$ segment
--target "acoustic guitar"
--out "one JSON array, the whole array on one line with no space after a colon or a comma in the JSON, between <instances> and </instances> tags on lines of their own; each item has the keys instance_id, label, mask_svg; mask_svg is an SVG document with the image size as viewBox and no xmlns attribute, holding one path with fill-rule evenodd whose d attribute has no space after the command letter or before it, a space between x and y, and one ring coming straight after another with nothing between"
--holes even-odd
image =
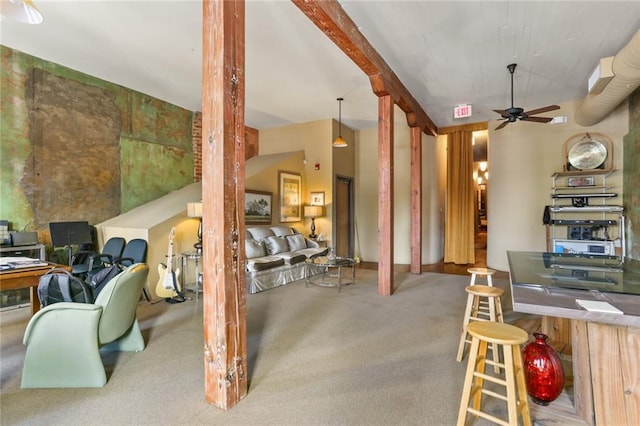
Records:
<instances>
[{"instance_id":1,"label":"acoustic guitar","mask_svg":"<svg viewBox=\"0 0 640 426\"><path fill-rule=\"evenodd\" d=\"M184 299L180 285L178 281L180 270L172 268L173 258L173 242L175 234L175 228L173 228L169 231L167 259L166 265L162 263L158 265L159 280L155 290L158 297L169 299L179 298L182 302Z\"/></svg>"}]
</instances>

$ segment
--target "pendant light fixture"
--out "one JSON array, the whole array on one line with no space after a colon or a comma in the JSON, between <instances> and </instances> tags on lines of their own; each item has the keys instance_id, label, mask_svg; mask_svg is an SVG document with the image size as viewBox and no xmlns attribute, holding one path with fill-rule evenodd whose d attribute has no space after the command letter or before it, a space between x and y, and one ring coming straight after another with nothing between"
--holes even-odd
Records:
<instances>
[{"instance_id":1,"label":"pendant light fixture","mask_svg":"<svg viewBox=\"0 0 640 426\"><path fill-rule=\"evenodd\" d=\"M342 98L336 98L339 103L339 134L337 138L333 141L333 147L337 147L339 148L343 147L347 147L347 143L342 137L341 132L342 128L341 119L341 104L344 99Z\"/></svg>"},{"instance_id":2,"label":"pendant light fixture","mask_svg":"<svg viewBox=\"0 0 640 426\"><path fill-rule=\"evenodd\" d=\"M39 24L43 22L43 16L34 4L32 0L0 0L0 14L20 22L30 24Z\"/></svg>"}]
</instances>

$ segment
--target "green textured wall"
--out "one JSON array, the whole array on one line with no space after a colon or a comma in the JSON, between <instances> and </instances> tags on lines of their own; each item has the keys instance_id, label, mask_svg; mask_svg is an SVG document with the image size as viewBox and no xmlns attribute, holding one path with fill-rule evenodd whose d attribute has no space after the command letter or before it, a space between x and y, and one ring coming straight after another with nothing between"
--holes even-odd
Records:
<instances>
[{"instance_id":1,"label":"green textured wall","mask_svg":"<svg viewBox=\"0 0 640 426\"><path fill-rule=\"evenodd\" d=\"M629 97L629 133L624 137L623 146L624 153L623 176L623 182L624 192L623 201L626 211L626 216L628 221L627 228L627 256L636 260L640 260L640 89L638 89Z\"/></svg>"},{"instance_id":2,"label":"green textured wall","mask_svg":"<svg viewBox=\"0 0 640 426\"><path fill-rule=\"evenodd\" d=\"M92 223L100 222L193 182L192 112L143 94L14 50L0 45L1 63L0 96L0 218L9 220L14 230L38 230L43 241L48 241L48 221L67 220L86 220ZM85 185L83 190L75 185L79 177L102 186L95 194ZM101 111L92 111L91 98L103 105ZM55 158L52 154L63 149L67 155ZM114 135L97 141L106 131ZM113 114L105 114L103 110L112 108ZM95 114L99 114L101 119L95 120Z\"/></svg>"}]
</instances>

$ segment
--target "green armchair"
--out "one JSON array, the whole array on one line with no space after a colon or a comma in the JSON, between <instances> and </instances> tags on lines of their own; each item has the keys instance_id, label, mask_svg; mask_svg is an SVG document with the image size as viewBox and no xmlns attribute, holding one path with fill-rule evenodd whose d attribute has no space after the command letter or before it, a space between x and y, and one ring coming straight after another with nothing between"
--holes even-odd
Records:
<instances>
[{"instance_id":1,"label":"green armchair","mask_svg":"<svg viewBox=\"0 0 640 426\"><path fill-rule=\"evenodd\" d=\"M27 348L22 377L22 388L103 387L106 383L106 374L99 351L142 351L145 346L136 316L136 309L142 294L149 270L146 264L138 263L129 267L110 281L99 294L94 304L72 303L63 302L50 305L37 312L28 323L23 341Z\"/></svg>"}]
</instances>

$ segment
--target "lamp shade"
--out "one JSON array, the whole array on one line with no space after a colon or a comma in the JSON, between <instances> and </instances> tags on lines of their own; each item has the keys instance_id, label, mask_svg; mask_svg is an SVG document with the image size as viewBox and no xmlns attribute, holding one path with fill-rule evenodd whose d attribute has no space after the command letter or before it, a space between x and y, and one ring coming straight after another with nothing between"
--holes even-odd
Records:
<instances>
[{"instance_id":1,"label":"lamp shade","mask_svg":"<svg viewBox=\"0 0 640 426\"><path fill-rule=\"evenodd\" d=\"M31 0L0 0L0 14L20 22L30 24L39 24L43 22L43 16L35 6Z\"/></svg>"},{"instance_id":2,"label":"lamp shade","mask_svg":"<svg viewBox=\"0 0 640 426\"><path fill-rule=\"evenodd\" d=\"M202 216L202 202L191 202L187 204L187 216L190 217L197 218L201 218Z\"/></svg>"},{"instance_id":3,"label":"lamp shade","mask_svg":"<svg viewBox=\"0 0 640 426\"><path fill-rule=\"evenodd\" d=\"M343 147L347 147L348 145L346 141L340 136L338 136L333 142L333 147L339 147L337 148Z\"/></svg>"},{"instance_id":4,"label":"lamp shade","mask_svg":"<svg viewBox=\"0 0 640 426\"><path fill-rule=\"evenodd\" d=\"M337 148L341 148L346 147L348 146L347 142L342 138L341 132L342 128L341 117L341 104L344 99L342 98L336 98L339 103L339 134L337 138L333 141L332 146Z\"/></svg>"},{"instance_id":5,"label":"lamp shade","mask_svg":"<svg viewBox=\"0 0 640 426\"><path fill-rule=\"evenodd\" d=\"M313 218L320 217L324 216L324 207L322 206L305 206L304 209L304 217L309 217Z\"/></svg>"}]
</instances>

